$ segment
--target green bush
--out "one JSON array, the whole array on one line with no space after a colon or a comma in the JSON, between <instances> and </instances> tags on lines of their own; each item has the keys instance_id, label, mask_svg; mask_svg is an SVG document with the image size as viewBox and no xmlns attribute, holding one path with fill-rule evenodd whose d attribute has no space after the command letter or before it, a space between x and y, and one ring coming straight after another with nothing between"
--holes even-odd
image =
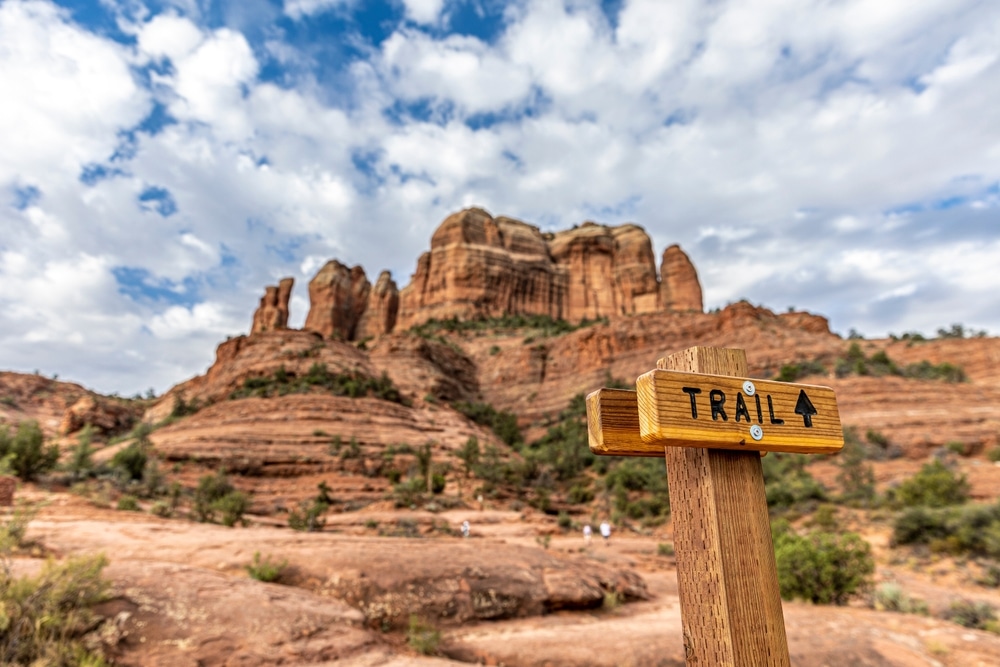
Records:
<instances>
[{"instance_id":1,"label":"green bush","mask_svg":"<svg viewBox=\"0 0 1000 667\"><path fill-rule=\"evenodd\" d=\"M423 655L432 655L437 654L441 638L441 633L431 625L422 621L415 615L410 615L409 624L406 634L406 640L408 645L417 652Z\"/></svg>"},{"instance_id":2,"label":"green bush","mask_svg":"<svg viewBox=\"0 0 1000 667\"><path fill-rule=\"evenodd\" d=\"M282 577L288 564L287 560L284 560L279 563L271 560L270 556L262 557L260 551L254 553L252 562L245 567L250 577L256 580L267 583L278 582Z\"/></svg>"},{"instance_id":3,"label":"green bush","mask_svg":"<svg viewBox=\"0 0 1000 667\"><path fill-rule=\"evenodd\" d=\"M981 601L957 600L952 602L948 610L942 615L946 619L968 628L988 630L994 632L998 631L995 609L991 604Z\"/></svg>"},{"instance_id":4,"label":"green bush","mask_svg":"<svg viewBox=\"0 0 1000 667\"><path fill-rule=\"evenodd\" d=\"M927 615L929 610L925 601L907 595L897 583L888 582L880 585L873 593L872 605L874 609L881 611L888 611L900 613Z\"/></svg>"},{"instance_id":5,"label":"green bush","mask_svg":"<svg viewBox=\"0 0 1000 667\"><path fill-rule=\"evenodd\" d=\"M667 557L674 556L675 552L674 545L671 543L658 543L657 548L657 554L660 556Z\"/></svg>"},{"instance_id":6,"label":"green bush","mask_svg":"<svg viewBox=\"0 0 1000 667\"><path fill-rule=\"evenodd\" d=\"M300 501L298 509L293 509L289 514L288 521L289 527L295 530L306 532L314 532L321 531L325 524L325 520L323 516L329 508L329 504L319 499L314 499L311 501Z\"/></svg>"},{"instance_id":7,"label":"green bush","mask_svg":"<svg viewBox=\"0 0 1000 667\"><path fill-rule=\"evenodd\" d=\"M992 462L996 463L996 462L1000 461L1000 446L995 446L987 452L987 459Z\"/></svg>"},{"instance_id":8,"label":"green bush","mask_svg":"<svg viewBox=\"0 0 1000 667\"><path fill-rule=\"evenodd\" d=\"M6 567L0 567L0 665L53 665L69 667L98 667L106 664L101 656L88 650L83 641L84 635L94 629L98 620L91 608L107 599L109 584L101 576L107 562L103 555L70 558L62 562L48 561L38 576L14 578Z\"/></svg>"},{"instance_id":9,"label":"green bush","mask_svg":"<svg viewBox=\"0 0 1000 667\"><path fill-rule=\"evenodd\" d=\"M803 362L788 364L782 366L775 380L783 382L795 382L801 378L812 375L823 375L827 372L825 367L819 361L803 361Z\"/></svg>"},{"instance_id":10,"label":"green bush","mask_svg":"<svg viewBox=\"0 0 1000 667\"><path fill-rule=\"evenodd\" d=\"M810 459L807 455L774 453L763 458L762 463L766 496L769 509L788 509L804 503L825 500L827 496L825 489L819 484L805 468Z\"/></svg>"},{"instance_id":11,"label":"green bush","mask_svg":"<svg viewBox=\"0 0 1000 667\"><path fill-rule=\"evenodd\" d=\"M780 591L783 598L788 599L798 598L820 604L844 604L848 598L863 591L870 585L874 567L870 545L856 533L835 533L814 532L805 536L796 535L785 522L777 522L772 528Z\"/></svg>"},{"instance_id":12,"label":"green bush","mask_svg":"<svg viewBox=\"0 0 1000 667\"><path fill-rule=\"evenodd\" d=\"M78 481L86 478L92 475L95 467L92 456L94 451L92 444L93 429L88 423L80 432L77 439L77 444L69 449L70 456L65 468L70 474L73 480Z\"/></svg>"},{"instance_id":13,"label":"green bush","mask_svg":"<svg viewBox=\"0 0 1000 667\"><path fill-rule=\"evenodd\" d=\"M478 424L488 427L504 442L511 447L523 443L523 437L518 426L516 416L508 411L497 411L491 404L482 402L473 402L457 401L452 404L453 408Z\"/></svg>"},{"instance_id":14,"label":"green bush","mask_svg":"<svg viewBox=\"0 0 1000 667\"><path fill-rule=\"evenodd\" d=\"M837 457L837 461L840 469L836 478L841 487L841 499L845 502L853 505L870 506L876 501L876 492L874 480L874 472L872 466L865 463L866 452L865 447L845 430L845 445Z\"/></svg>"},{"instance_id":15,"label":"green bush","mask_svg":"<svg viewBox=\"0 0 1000 667\"><path fill-rule=\"evenodd\" d=\"M258 376L245 379L242 387L232 392L229 398L234 399L249 397L263 397L280 396L324 390L332 395L356 398L370 395L380 399L403 404L407 403L386 373L375 379L358 371L347 371L331 372L326 364L315 362L304 375L299 376L287 370L282 366L270 375Z\"/></svg>"},{"instance_id":16,"label":"green bush","mask_svg":"<svg viewBox=\"0 0 1000 667\"><path fill-rule=\"evenodd\" d=\"M121 511L141 511L141 508L135 496L129 495L123 495L118 500L116 508Z\"/></svg>"},{"instance_id":17,"label":"green bush","mask_svg":"<svg viewBox=\"0 0 1000 667\"><path fill-rule=\"evenodd\" d=\"M933 463L925 464L917 474L906 480L895 490L894 499L900 505L910 507L915 506L940 507L965 503L969 496L970 487L964 475L958 475L936 459Z\"/></svg>"},{"instance_id":18,"label":"green bush","mask_svg":"<svg viewBox=\"0 0 1000 667\"><path fill-rule=\"evenodd\" d=\"M197 519L202 522L218 522L230 527L241 521L245 512L249 507L249 498L243 493L234 488L224 470L220 470L216 475L206 475L201 478L194 494L194 512Z\"/></svg>"},{"instance_id":19,"label":"green bush","mask_svg":"<svg viewBox=\"0 0 1000 667\"><path fill-rule=\"evenodd\" d=\"M13 473L24 481L29 481L44 473L54 469L59 457L59 450L57 445L44 446L44 437L37 421L30 420L19 423L15 434L11 437L9 427L0 427L0 460L7 459Z\"/></svg>"},{"instance_id":20,"label":"green bush","mask_svg":"<svg viewBox=\"0 0 1000 667\"><path fill-rule=\"evenodd\" d=\"M930 546L933 550L957 554L970 554L1000 559L1000 503L993 505L954 506L942 508L931 508L919 506L906 509L894 520L892 544L922 544Z\"/></svg>"},{"instance_id":21,"label":"green bush","mask_svg":"<svg viewBox=\"0 0 1000 667\"><path fill-rule=\"evenodd\" d=\"M140 440L130 444L116 452L111 460L111 467L119 471L125 481L135 481L142 480L144 471L148 460L147 441Z\"/></svg>"}]
</instances>

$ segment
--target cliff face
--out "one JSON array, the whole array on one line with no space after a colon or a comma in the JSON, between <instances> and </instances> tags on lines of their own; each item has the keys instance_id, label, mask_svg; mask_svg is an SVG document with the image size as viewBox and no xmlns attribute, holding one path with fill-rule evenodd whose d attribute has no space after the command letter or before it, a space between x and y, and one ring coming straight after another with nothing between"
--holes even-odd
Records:
<instances>
[{"instance_id":1,"label":"cliff face","mask_svg":"<svg viewBox=\"0 0 1000 667\"><path fill-rule=\"evenodd\" d=\"M421 255L409 285L400 291L387 271L381 274L373 288L361 266L350 268L334 259L327 263L309 283L310 308L304 328L327 337L355 340L377 337L434 319L470 319L517 315L541 315L572 322L621 315L634 315L667 311L702 311L702 292L693 264L676 244L663 252L662 281L658 274L652 244L644 229L636 225L607 226L590 222L559 233L542 233L538 227L508 217L494 217L482 209L470 208L448 216L433 234L429 251ZM286 328L291 278L276 287L268 287L254 318L253 333Z\"/></svg>"},{"instance_id":2,"label":"cliff face","mask_svg":"<svg viewBox=\"0 0 1000 667\"><path fill-rule=\"evenodd\" d=\"M543 235L537 227L509 218L494 218L481 209L470 209L448 216L432 237L431 250L421 256L411 283L400 294L399 324L404 329L431 319L488 317L506 314L546 315L574 322L616 315L649 313L664 310L701 310L701 291L693 265L679 248L670 255L671 287L661 290L651 242L643 228L630 224L613 227L588 222L569 231Z\"/></svg>"}]
</instances>

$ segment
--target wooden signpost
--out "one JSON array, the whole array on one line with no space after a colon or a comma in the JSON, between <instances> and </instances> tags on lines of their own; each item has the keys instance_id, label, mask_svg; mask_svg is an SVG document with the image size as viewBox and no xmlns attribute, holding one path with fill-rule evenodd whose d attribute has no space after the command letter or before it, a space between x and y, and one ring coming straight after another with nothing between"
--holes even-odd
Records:
<instances>
[{"instance_id":1,"label":"wooden signpost","mask_svg":"<svg viewBox=\"0 0 1000 667\"><path fill-rule=\"evenodd\" d=\"M749 371L744 350L695 347L657 361L657 369L638 377L635 392L602 388L586 397L590 450L602 455L665 456L673 525L686 662L694 666L785 666L790 665L760 459L767 452L834 453L844 446L834 391L824 387L745 379Z\"/></svg>"}]
</instances>

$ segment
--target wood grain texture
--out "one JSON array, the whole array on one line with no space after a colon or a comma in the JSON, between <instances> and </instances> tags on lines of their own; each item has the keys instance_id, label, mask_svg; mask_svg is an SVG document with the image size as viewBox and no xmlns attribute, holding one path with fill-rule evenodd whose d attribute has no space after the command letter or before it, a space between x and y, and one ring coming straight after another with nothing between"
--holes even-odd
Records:
<instances>
[{"instance_id":1,"label":"wood grain texture","mask_svg":"<svg viewBox=\"0 0 1000 667\"><path fill-rule=\"evenodd\" d=\"M637 395L636 391L602 388L588 395L586 401L589 444L590 450L596 454L605 455L637 456L663 458L663 445L655 442L644 441L640 436L639 417Z\"/></svg>"},{"instance_id":2,"label":"wood grain texture","mask_svg":"<svg viewBox=\"0 0 1000 667\"><path fill-rule=\"evenodd\" d=\"M674 528L674 539L686 656L689 665L746 667L762 665L781 667L790 665L760 461L758 453L696 448L665 447L665 452ZM660 369L743 377L748 373L745 353L740 349L692 348L658 361Z\"/></svg>"},{"instance_id":3,"label":"wood grain texture","mask_svg":"<svg viewBox=\"0 0 1000 667\"><path fill-rule=\"evenodd\" d=\"M744 378L661 370L654 370L637 378L638 412L641 438L646 442L674 447L705 447L729 449L822 454L839 452L843 445L843 433L834 391L828 387L750 379L756 389L752 395L743 391ZM751 436L751 429L756 424L764 436L758 441ZM803 399L802 410L805 414L795 412ZM713 411L713 397L718 409Z\"/></svg>"}]
</instances>

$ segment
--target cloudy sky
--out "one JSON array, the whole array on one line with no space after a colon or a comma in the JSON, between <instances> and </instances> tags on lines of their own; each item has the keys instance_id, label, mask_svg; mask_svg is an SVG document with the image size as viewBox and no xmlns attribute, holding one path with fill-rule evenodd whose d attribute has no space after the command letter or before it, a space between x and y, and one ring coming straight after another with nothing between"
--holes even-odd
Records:
<instances>
[{"instance_id":1,"label":"cloudy sky","mask_svg":"<svg viewBox=\"0 0 1000 667\"><path fill-rule=\"evenodd\" d=\"M793 307L826 314L838 333L934 332L955 323L1000 333L1000 4L994 0L515 0L102 0L86 1L0 0L0 369L55 374L105 392L160 391L207 368L219 340L246 331L263 286L289 274L297 279L291 324L305 320L307 280L329 257L364 266L371 278L386 268L405 286L436 225L449 213L472 204L555 231L588 219L611 224L634 221L650 231L657 255L670 243L681 243L699 268L709 309L744 297L777 310Z\"/></svg>"}]
</instances>

